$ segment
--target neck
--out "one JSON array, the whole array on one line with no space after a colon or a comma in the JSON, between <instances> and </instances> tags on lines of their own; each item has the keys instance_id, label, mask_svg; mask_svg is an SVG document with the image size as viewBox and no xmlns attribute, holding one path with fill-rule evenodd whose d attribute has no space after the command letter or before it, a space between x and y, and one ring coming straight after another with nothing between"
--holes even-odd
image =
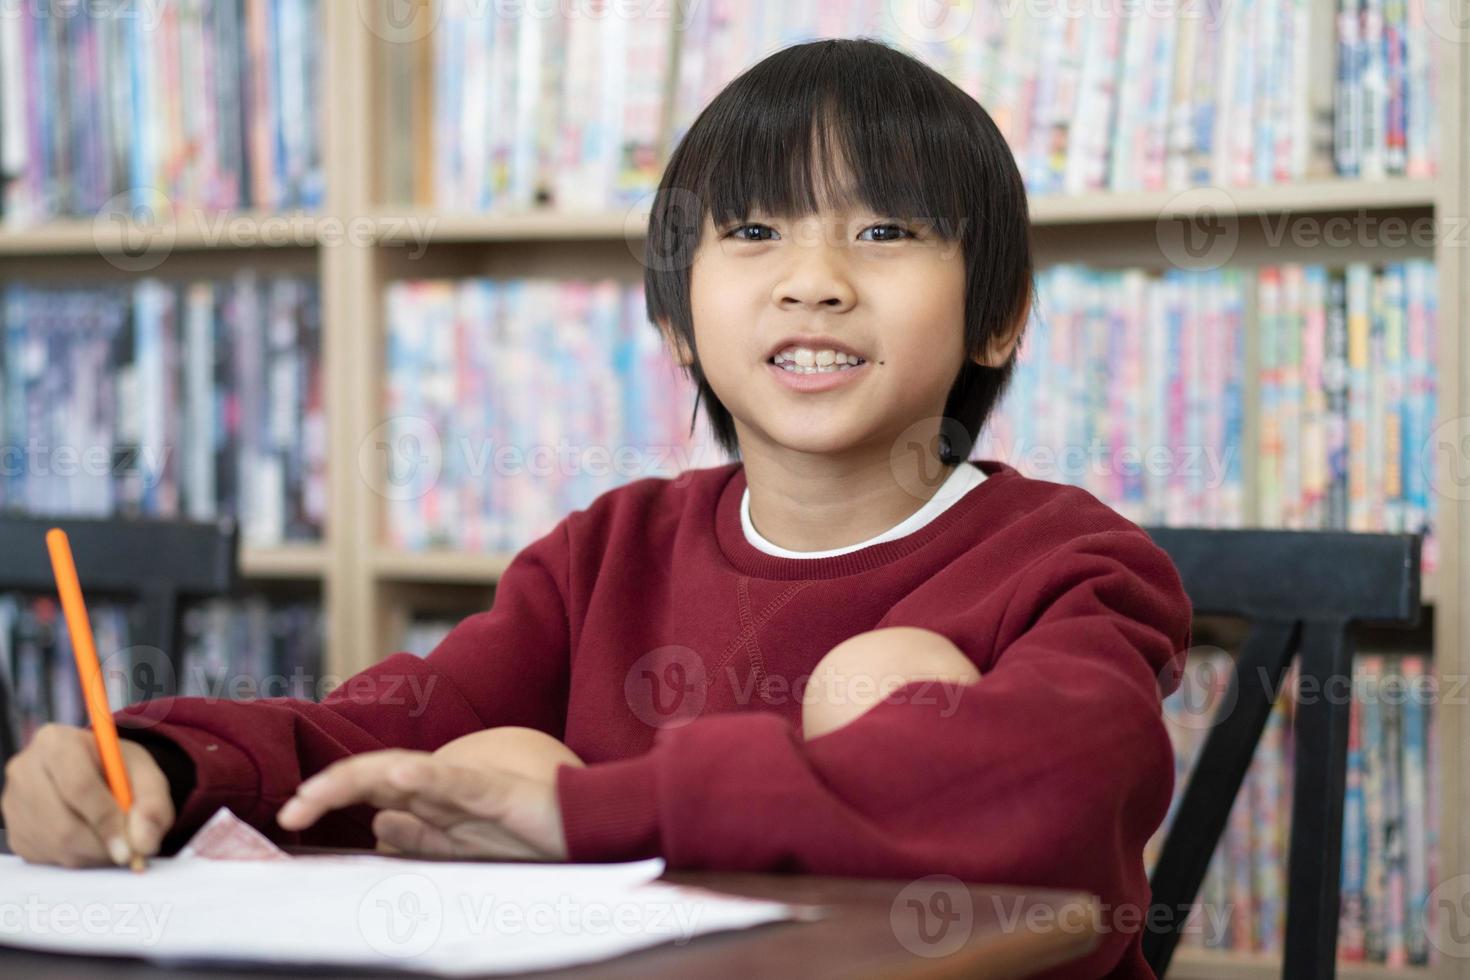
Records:
<instances>
[{"instance_id":1,"label":"neck","mask_svg":"<svg viewBox=\"0 0 1470 980\"><path fill-rule=\"evenodd\" d=\"M955 469L931 458L921 473L899 473L887 453L880 458L846 459L784 450L776 453L742 453L742 461L750 494L750 519L759 534L774 545L794 551L820 551L852 545L882 533L914 514L930 499Z\"/></svg>"}]
</instances>

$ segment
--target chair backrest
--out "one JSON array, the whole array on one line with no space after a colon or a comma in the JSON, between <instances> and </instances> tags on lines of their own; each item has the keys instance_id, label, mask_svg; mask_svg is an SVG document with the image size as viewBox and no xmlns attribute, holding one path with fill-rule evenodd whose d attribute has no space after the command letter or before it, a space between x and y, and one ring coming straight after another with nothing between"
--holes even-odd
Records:
<instances>
[{"instance_id":1,"label":"chair backrest","mask_svg":"<svg viewBox=\"0 0 1470 980\"><path fill-rule=\"evenodd\" d=\"M1143 941L1144 955L1157 975L1164 976L1188 910L1196 898L1280 686L1295 652L1300 651L1299 681L1317 691L1347 690L1352 678L1352 626L1357 623L1411 628L1419 624L1421 535L1312 531L1287 531L1145 527L1145 531L1173 558L1196 614L1237 617L1247 622L1248 630L1223 702L1232 709L1213 724L1176 810L1151 877L1152 907ZM1295 758L1287 880L1287 910L1282 976L1291 980L1328 980L1335 976L1344 797L1350 698L1324 696L1303 700L1296 708L1293 732Z\"/></svg>"},{"instance_id":2,"label":"chair backrest","mask_svg":"<svg viewBox=\"0 0 1470 980\"><path fill-rule=\"evenodd\" d=\"M156 647L172 659L172 677L182 676L177 659L181 624L179 605L181 597L208 597L232 593L238 582L239 529L234 519L206 522L150 519L103 519L6 515L0 519L0 590L56 594L55 581L45 541L45 532L55 526L66 531L85 599L106 598L142 602L144 613L141 633L132 636L132 642ZM18 749L18 726L3 678L10 665L0 669L0 768ZM176 693L165 689L159 695Z\"/></svg>"}]
</instances>

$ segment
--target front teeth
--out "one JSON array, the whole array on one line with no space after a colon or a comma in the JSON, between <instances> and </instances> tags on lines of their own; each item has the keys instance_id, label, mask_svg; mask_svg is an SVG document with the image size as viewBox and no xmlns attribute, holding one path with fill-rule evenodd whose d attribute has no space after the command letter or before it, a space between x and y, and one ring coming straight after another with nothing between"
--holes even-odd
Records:
<instances>
[{"instance_id":1,"label":"front teeth","mask_svg":"<svg viewBox=\"0 0 1470 980\"><path fill-rule=\"evenodd\" d=\"M776 361L777 365L787 372L804 374L819 373L834 373L838 371L846 370L857 365L847 363L824 366L801 366L788 362Z\"/></svg>"},{"instance_id":2,"label":"front teeth","mask_svg":"<svg viewBox=\"0 0 1470 980\"><path fill-rule=\"evenodd\" d=\"M828 349L817 351L805 348L789 348L778 353L773 360L775 364L792 373L830 373L865 363L862 358L842 352Z\"/></svg>"}]
</instances>

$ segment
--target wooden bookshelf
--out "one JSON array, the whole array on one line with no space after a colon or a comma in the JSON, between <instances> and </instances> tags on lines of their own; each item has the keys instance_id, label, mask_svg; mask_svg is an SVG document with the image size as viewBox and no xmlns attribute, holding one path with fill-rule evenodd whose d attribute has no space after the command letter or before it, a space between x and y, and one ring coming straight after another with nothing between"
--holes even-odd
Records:
<instances>
[{"instance_id":1,"label":"wooden bookshelf","mask_svg":"<svg viewBox=\"0 0 1470 980\"><path fill-rule=\"evenodd\" d=\"M1436 180L1395 178L1382 181L1323 179L1280 185L1224 189L1236 215L1380 210L1392 211L1435 207L1441 183ZM1149 222L1192 213L1200 194L1195 190L1118 193L1082 197L1038 196L1030 200L1033 223L1041 226L1092 223Z\"/></svg>"},{"instance_id":2,"label":"wooden bookshelf","mask_svg":"<svg viewBox=\"0 0 1470 980\"><path fill-rule=\"evenodd\" d=\"M328 565L328 552L322 545L291 545L269 548L243 548L240 557L240 571L243 576L250 579L319 580L326 574Z\"/></svg>"},{"instance_id":3,"label":"wooden bookshelf","mask_svg":"<svg viewBox=\"0 0 1470 980\"><path fill-rule=\"evenodd\" d=\"M94 254L106 257L121 252L157 254L165 258L170 250L242 250L272 248L310 248L318 245L319 216L303 212L211 212L195 209L161 208L141 215L100 217L96 220L64 220L49 222L21 230L0 230L0 256L63 254Z\"/></svg>"},{"instance_id":4,"label":"wooden bookshelf","mask_svg":"<svg viewBox=\"0 0 1470 980\"><path fill-rule=\"evenodd\" d=\"M610 213L444 213L394 205L375 197L379 115L372 110L384 84L373 68L377 40L350 16L336 12L332 30L339 91L331 181L335 213L375 215L377 246L323 249L323 276L330 287L327 342L332 351L333 435L352 447L376 421L382 385L380 291L394 279L447 275L616 276L630 281L642 278L638 255L647 223L647 201ZM333 669L341 674L358 669L389 653L416 597L478 596L498 578L510 560L510 554L399 553L377 541L381 501L348 466L333 465L334 500L353 528L349 540L333 539ZM1290 185L1228 190L1228 206L1239 219L1294 214L1448 218L1470 214L1467 180L1467 52L1445 41L1441 130L1441 174L1433 180L1316 180ZM1187 191L1091 195L1084 198L1036 197L1031 201L1039 265L1083 260L1098 265L1162 265L1156 235L1159 221L1190 214L1199 197ZM1333 251L1334 262L1409 256L1435 259L1440 290L1439 407L1441 421L1470 414L1470 401L1459 380L1470 363L1454 328L1469 314L1467 253L1441 236L1432 250L1411 246L1396 252L1385 246ZM1460 603L1465 504L1447 496L1439 500L1440 569L1422 584L1425 601L1435 603L1433 661L1443 676L1464 671L1461 650L1470 645L1470 618ZM1465 708L1448 705L1435 713L1441 749L1440 879L1470 871L1460 804L1459 759L1467 738ZM1255 980L1281 976L1278 957L1182 949L1169 976ZM1245 265L1318 259L1314 250L1272 244L1260 230L1261 221L1243 220L1234 262ZM1339 976L1353 979L1470 977L1470 962L1444 957L1437 967L1402 970L1367 964L1341 964ZM403 257L407 244L423 249L414 261Z\"/></svg>"},{"instance_id":5,"label":"wooden bookshelf","mask_svg":"<svg viewBox=\"0 0 1470 980\"><path fill-rule=\"evenodd\" d=\"M513 558L513 554L501 553L473 554L453 551L397 552L380 550L374 553L372 560L373 572L380 581L392 583L440 583L485 586L494 584Z\"/></svg>"},{"instance_id":6,"label":"wooden bookshelf","mask_svg":"<svg viewBox=\"0 0 1470 980\"><path fill-rule=\"evenodd\" d=\"M339 222L313 213L211 212L189 209L160 211L150 220L112 218L56 221L21 230L0 230L0 255L87 254L111 255L128 249L241 250L318 247L323 237L368 236L375 243L487 243L529 241L641 240L646 231L647 200L621 211L563 212L545 210L487 213L464 213L376 206ZM1228 189L1230 206L1237 216L1374 211L1394 213L1435 209L1440 181L1395 178L1383 181L1319 180L1290 185ZM1191 214L1196 198L1190 190L1074 196L1035 196L1030 203L1034 226L1144 224Z\"/></svg>"},{"instance_id":7,"label":"wooden bookshelf","mask_svg":"<svg viewBox=\"0 0 1470 980\"><path fill-rule=\"evenodd\" d=\"M172 269L228 269L247 262L314 270L321 283L323 363L330 452L327 538L319 544L244 551L241 570L249 579L318 584L328 625L325 673L344 678L391 653L411 603L436 595L477 596L489 590L510 561L510 554L393 552L377 539L381 501L357 470L356 449L381 418L383 320L380 299L394 279L473 275L613 276L636 282L647 203L617 211L569 214L540 211L487 214L424 211L377 198L383 76L374 66L383 40L366 27L356 3L326 3L324 158L327 200L321 214L166 214L160 226L69 220L22 231L0 231L0 278L84 272L123 276L111 258L140 246L167 248ZM1460 226L1470 214L1470 50L1443 39L1439 176L1431 180L1313 180L1291 185L1228 189L1229 206L1239 218L1301 214L1435 217L1442 229L1432 247L1372 245L1330 251L1333 263L1395 257L1433 257L1439 286L1438 421L1470 418L1470 350L1457 329L1470 318L1470 252ZM1099 267L1164 265L1155 231L1158 221L1191 214L1197 195L1170 191L1032 198L1038 265L1081 260ZM1439 569L1423 583L1425 600L1434 604L1433 665L1442 678L1470 670L1470 604L1462 601L1470 552L1470 503L1445 495L1438 500ZM1470 744L1470 710L1453 703L1435 707L1441 786L1439 881L1470 871L1470 782L1459 775ZM1169 977L1263 980L1281 975L1277 957L1182 948ZM1233 264L1323 260L1322 251L1268 241L1255 222L1245 221ZM1433 969L1341 964L1338 975L1358 980L1470 978L1470 958L1446 957ZM1246 446L1255 435L1247 412Z\"/></svg>"}]
</instances>

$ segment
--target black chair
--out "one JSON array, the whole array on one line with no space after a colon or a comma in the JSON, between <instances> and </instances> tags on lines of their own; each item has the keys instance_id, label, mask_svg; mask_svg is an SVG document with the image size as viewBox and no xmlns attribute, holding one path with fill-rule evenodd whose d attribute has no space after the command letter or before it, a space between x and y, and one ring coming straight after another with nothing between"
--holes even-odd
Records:
<instances>
[{"instance_id":1,"label":"black chair","mask_svg":"<svg viewBox=\"0 0 1470 980\"><path fill-rule=\"evenodd\" d=\"M201 598L232 593L238 584L239 531L234 519L206 522L148 519L96 519L61 517L0 516L0 590L58 595L45 539L46 530L57 526L67 533L83 595L90 608L93 599L132 601L142 604L142 628L131 635L132 643L153 646L170 658L171 677L179 677L178 653L181 630L180 602L185 597ZM0 767L18 751L18 728L4 683L0 683ZM150 693L160 696L177 693L171 689L156 689Z\"/></svg>"},{"instance_id":2,"label":"black chair","mask_svg":"<svg viewBox=\"0 0 1470 980\"><path fill-rule=\"evenodd\" d=\"M1249 624L1224 701L1233 708L1209 733L1178 806L1151 877L1153 907L1143 939L1144 955L1157 975L1164 977L1188 909L1197 895L1287 668L1299 649L1301 682L1311 679L1317 691L1339 690L1352 675L1352 626L1357 623L1411 628L1420 624L1420 534L1372 534L1329 531L1216 530L1147 527L1146 532L1172 557L1197 614L1237 617ZM1323 696L1301 701L1294 716L1295 758L1282 976L1291 980L1329 980L1335 976L1343 815L1350 699Z\"/></svg>"}]
</instances>

